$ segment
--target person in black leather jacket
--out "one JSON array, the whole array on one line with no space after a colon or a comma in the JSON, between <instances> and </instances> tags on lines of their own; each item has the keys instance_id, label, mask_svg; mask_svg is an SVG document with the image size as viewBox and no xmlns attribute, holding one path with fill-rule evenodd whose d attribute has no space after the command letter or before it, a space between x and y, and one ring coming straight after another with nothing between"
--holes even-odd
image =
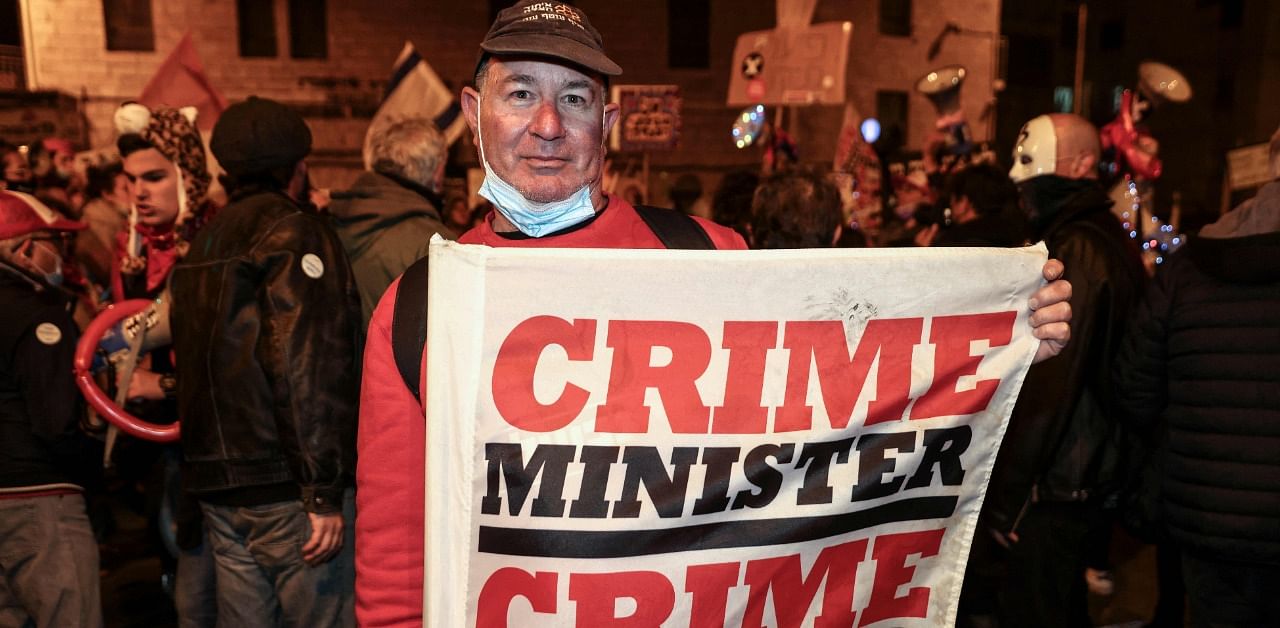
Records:
<instances>
[{"instance_id":1,"label":"person in black leather jacket","mask_svg":"<svg viewBox=\"0 0 1280 628\"><path fill-rule=\"evenodd\" d=\"M328 626L353 625L352 496L358 388L357 333L360 317L357 289L340 241L322 217L303 210L296 199L303 197L304 158L310 149L310 132L300 116L277 103L253 97L224 111L214 130L210 148L228 174L224 181L231 201L193 241L188 255L172 272L172 325L178 369L185 487L199 497L217 559L219 618L231 625L256 625L281 617L287 625Z\"/></svg>"},{"instance_id":2,"label":"person in black leather jacket","mask_svg":"<svg viewBox=\"0 0 1280 628\"><path fill-rule=\"evenodd\" d=\"M1063 260L1072 290L1072 341L1060 355L1031 367L1024 382L993 472L984 508L985 522L1001 543L1008 545L1006 578L999 588L1001 626L1067 626L1088 624L1083 559L1089 525L1098 515L1102 499L1117 483L1116 410L1109 374L1126 322L1146 277L1136 250L1109 209L1111 204L1095 176L1100 150L1096 129L1082 118L1068 114L1053 114L1033 119L1024 126L1010 176L1018 184L1034 240L1045 240L1051 257Z\"/></svg>"}]
</instances>

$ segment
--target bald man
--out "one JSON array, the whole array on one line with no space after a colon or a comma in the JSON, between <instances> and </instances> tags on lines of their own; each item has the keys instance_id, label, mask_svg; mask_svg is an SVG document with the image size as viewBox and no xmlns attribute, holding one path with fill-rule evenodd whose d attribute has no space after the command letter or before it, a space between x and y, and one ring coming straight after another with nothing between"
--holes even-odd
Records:
<instances>
[{"instance_id":1,"label":"bald man","mask_svg":"<svg viewBox=\"0 0 1280 628\"><path fill-rule=\"evenodd\" d=\"M1063 260L1072 287L1072 344L1058 356L1030 368L997 461L984 512L994 539L1009 549L997 554L1007 562L1007 578L997 586L1000 626L1088 626L1083 559L1089 522L1098 518L1103 500L1114 491L1119 480L1114 447L1116 412L1108 376L1129 313L1146 277L1136 250L1109 209L1111 203L1096 177L1101 145L1095 127L1078 116L1052 113L1032 119L1021 129L1010 176L1018 186L1034 239L1046 241L1051 257Z\"/></svg>"}]
</instances>

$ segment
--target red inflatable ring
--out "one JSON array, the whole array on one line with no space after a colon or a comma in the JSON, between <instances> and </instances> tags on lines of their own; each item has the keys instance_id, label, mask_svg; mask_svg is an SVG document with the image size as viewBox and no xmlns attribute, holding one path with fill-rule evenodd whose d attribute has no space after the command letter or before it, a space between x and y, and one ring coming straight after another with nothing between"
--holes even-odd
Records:
<instances>
[{"instance_id":1,"label":"red inflatable ring","mask_svg":"<svg viewBox=\"0 0 1280 628\"><path fill-rule=\"evenodd\" d=\"M158 442L172 442L178 440L180 435L179 421L168 425L154 424L137 418L119 406L100 389L92 377L92 362L102 337L119 322L142 311L152 304L152 300L134 299L110 305L90 323L77 344L74 361L75 381L88 403L103 417L125 433L141 439Z\"/></svg>"}]
</instances>

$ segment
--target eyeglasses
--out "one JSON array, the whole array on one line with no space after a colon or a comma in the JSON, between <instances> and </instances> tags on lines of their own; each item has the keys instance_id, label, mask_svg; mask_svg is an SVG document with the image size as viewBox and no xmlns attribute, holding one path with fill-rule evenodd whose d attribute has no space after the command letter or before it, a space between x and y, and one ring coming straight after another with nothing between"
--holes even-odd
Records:
<instances>
[{"instance_id":1,"label":"eyeglasses","mask_svg":"<svg viewBox=\"0 0 1280 628\"><path fill-rule=\"evenodd\" d=\"M71 240L71 234L62 232L52 233L47 232L31 236L25 239L15 247L15 252L29 257L33 251L34 247L39 244L60 256L64 256L68 250Z\"/></svg>"}]
</instances>

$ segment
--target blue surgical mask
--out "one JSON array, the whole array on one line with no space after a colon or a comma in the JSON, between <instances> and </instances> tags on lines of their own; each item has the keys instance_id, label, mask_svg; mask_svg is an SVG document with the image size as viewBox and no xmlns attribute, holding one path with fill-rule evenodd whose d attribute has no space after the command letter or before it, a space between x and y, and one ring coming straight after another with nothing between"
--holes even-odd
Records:
<instances>
[{"instance_id":1,"label":"blue surgical mask","mask_svg":"<svg viewBox=\"0 0 1280 628\"><path fill-rule=\"evenodd\" d=\"M480 155L486 177L477 192L492 203L521 232L535 238L562 230L586 221L596 214L592 200L589 182L563 200L540 203L529 200L516 188L498 176L492 169L484 154L482 134L482 129L479 133Z\"/></svg>"},{"instance_id":2,"label":"blue surgical mask","mask_svg":"<svg viewBox=\"0 0 1280 628\"><path fill-rule=\"evenodd\" d=\"M42 264L36 262L33 256L28 258L29 260L28 272L37 275L49 286L62 286L64 279L63 264L60 254L52 254L53 264L53 269L45 269ZM45 249L48 245L42 244L38 244L32 240L31 246L39 246Z\"/></svg>"},{"instance_id":3,"label":"blue surgical mask","mask_svg":"<svg viewBox=\"0 0 1280 628\"><path fill-rule=\"evenodd\" d=\"M64 279L64 275L59 264L59 268L55 271L50 273L45 273L43 276L44 280L48 285L57 287L62 285Z\"/></svg>"}]
</instances>

